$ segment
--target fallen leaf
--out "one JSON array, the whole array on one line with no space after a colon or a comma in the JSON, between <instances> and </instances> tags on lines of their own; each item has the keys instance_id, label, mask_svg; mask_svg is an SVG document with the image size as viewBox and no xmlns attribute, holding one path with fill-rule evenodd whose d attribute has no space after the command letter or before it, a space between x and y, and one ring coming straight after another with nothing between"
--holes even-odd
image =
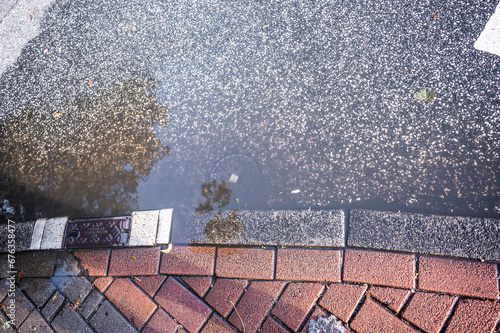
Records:
<instances>
[{"instance_id":1,"label":"fallen leaf","mask_svg":"<svg viewBox=\"0 0 500 333\"><path fill-rule=\"evenodd\" d=\"M89 86L92 85L92 81L89 81L88 84Z\"/></svg>"},{"instance_id":2,"label":"fallen leaf","mask_svg":"<svg viewBox=\"0 0 500 333\"><path fill-rule=\"evenodd\" d=\"M268 25L264 25L263 28L268 28L270 26Z\"/></svg>"},{"instance_id":3,"label":"fallen leaf","mask_svg":"<svg viewBox=\"0 0 500 333\"><path fill-rule=\"evenodd\" d=\"M435 20L439 18L439 13L437 13L433 16L433 20Z\"/></svg>"},{"instance_id":4,"label":"fallen leaf","mask_svg":"<svg viewBox=\"0 0 500 333\"><path fill-rule=\"evenodd\" d=\"M63 116L63 112L58 112L60 113L56 113L52 116L55 118L57 118L61 116L62 114Z\"/></svg>"},{"instance_id":5,"label":"fallen leaf","mask_svg":"<svg viewBox=\"0 0 500 333\"><path fill-rule=\"evenodd\" d=\"M136 257L135 256L131 256L130 259L132 260L136 260Z\"/></svg>"},{"instance_id":6,"label":"fallen leaf","mask_svg":"<svg viewBox=\"0 0 500 333\"><path fill-rule=\"evenodd\" d=\"M170 243L169 245L168 243L167 249L161 250L160 251L160 252L165 253L170 253L172 251L173 247L172 243Z\"/></svg>"},{"instance_id":7,"label":"fallen leaf","mask_svg":"<svg viewBox=\"0 0 500 333\"><path fill-rule=\"evenodd\" d=\"M19 279L22 279L24 276L24 271L22 270L18 273Z\"/></svg>"},{"instance_id":8,"label":"fallen leaf","mask_svg":"<svg viewBox=\"0 0 500 333\"><path fill-rule=\"evenodd\" d=\"M430 88L424 88L420 90L416 92L415 91L414 98L417 101L431 101L435 98L435 94L434 91Z\"/></svg>"}]
</instances>

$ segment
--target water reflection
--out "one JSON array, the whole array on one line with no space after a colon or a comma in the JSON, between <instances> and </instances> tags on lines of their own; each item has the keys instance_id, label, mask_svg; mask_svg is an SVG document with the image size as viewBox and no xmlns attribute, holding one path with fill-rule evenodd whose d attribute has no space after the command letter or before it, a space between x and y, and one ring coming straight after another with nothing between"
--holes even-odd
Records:
<instances>
[{"instance_id":1,"label":"water reflection","mask_svg":"<svg viewBox=\"0 0 500 333\"><path fill-rule=\"evenodd\" d=\"M216 180L214 180L209 183L201 185L201 194L205 199L205 203L200 203L198 208L194 209L197 214L206 214L212 212L214 205L218 205L218 212L205 224L203 231L203 236L211 242L216 243L221 243L230 240L239 238L245 228L239 217L238 210L233 210L223 214L222 208L230 203L232 190L228 188L227 184L223 180L218 186Z\"/></svg>"},{"instance_id":2,"label":"water reflection","mask_svg":"<svg viewBox=\"0 0 500 333\"><path fill-rule=\"evenodd\" d=\"M157 81L148 78L134 77L94 96L81 99L58 108L46 109L26 109L19 115L8 118L0 127L0 199L2 219L30 220L42 215L102 216L123 214L137 208L137 187L140 181L149 175L154 164L169 153L169 147L162 144L155 134L154 127L167 125L167 108L159 104L155 93Z\"/></svg>"}]
</instances>

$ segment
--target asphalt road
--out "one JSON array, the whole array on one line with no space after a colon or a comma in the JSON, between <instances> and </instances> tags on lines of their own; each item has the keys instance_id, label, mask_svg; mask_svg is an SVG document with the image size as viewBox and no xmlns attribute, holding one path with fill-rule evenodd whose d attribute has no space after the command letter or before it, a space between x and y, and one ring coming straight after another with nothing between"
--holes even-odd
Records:
<instances>
[{"instance_id":1,"label":"asphalt road","mask_svg":"<svg viewBox=\"0 0 500 333\"><path fill-rule=\"evenodd\" d=\"M177 207L191 211L202 201L201 184L208 183L221 158L242 154L250 158L257 167L243 168L236 160L226 165L226 180L233 189L230 208L362 208L479 216L500 216L500 56L475 49L474 44L494 11L498 1L394 1L372 0L346 1L153 1L141 2L103 1L56 1L45 10L30 9L23 14L28 25L39 19L38 34L23 45L19 55L4 68L0 83L0 118L2 122L2 173L4 213L31 215L65 212L88 215L120 214L135 209ZM433 101L414 101L414 93L427 86L436 93ZM13 26L4 19L0 26L4 32ZM228 182L232 173L238 176L238 182Z\"/></svg>"}]
</instances>

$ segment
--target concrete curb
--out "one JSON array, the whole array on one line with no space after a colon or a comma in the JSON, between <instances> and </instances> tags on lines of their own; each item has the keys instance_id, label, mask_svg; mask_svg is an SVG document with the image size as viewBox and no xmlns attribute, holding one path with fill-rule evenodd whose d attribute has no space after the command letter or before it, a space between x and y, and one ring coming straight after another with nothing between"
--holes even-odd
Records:
<instances>
[{"instance_id":1,"label":"concrete curb","mask_svg":"<svg viewBox=\"0 0 500 333\"><path fill-rule=\"evenodd\" d=\"M190 243L218 245L216 244L303 247L307 246L324 247L349 247L366 248L484 260L500 260L500 219L490 218L458 217L423 214L360 210L345 211L341 210L318 211L302 210L258 211L238 211L238 223L241 227L234 238L207 238L207 225L217 217L227 219L228 213L192 214L178 220L177 225L173 223L173 209L158 210L136 211L131 214L130 236L127 247L166 245L172 242L177 244ZM64 249L64 234L69 220L65 217L59 217L15 224L16 251L55 249ZM7 252L8 225L0 226L1 252Z\"/></svg>"}]
</instances>

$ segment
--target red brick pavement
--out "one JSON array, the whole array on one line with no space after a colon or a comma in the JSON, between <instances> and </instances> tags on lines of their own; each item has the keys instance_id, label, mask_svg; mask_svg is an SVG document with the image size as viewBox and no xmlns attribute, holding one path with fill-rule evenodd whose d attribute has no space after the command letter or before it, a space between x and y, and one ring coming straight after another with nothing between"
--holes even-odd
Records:
<instances>
[{"instance_id":1,"label":"red brick pavement","mask_svg":"<svg viewBox=\"0 0 500 333\"><path fill-rule=\"evenodd\" d=\"M92 313L72 314L76 321L83 322L96 331L139 332L306 332L310 321L319 317L334 315L342 321L348 332L356 333L375 332L497 332L500 328L499 278L498 263L456 259L382 251L325 249L232 248L228 247L193 246L189 247L175 247L171 253L160 253L160 247L118 249L107 251L79 251L75 253L88 277L73 280L77 283L92 284L104 297ZM35 299L40 300L28 289L19 290L19 315L27 324L18 323L21 330L38 324L40 330L71 325L71 321L60 321L68 312L68 305L80 312L79 304L69 303L66 289L44 291L45 307L41 308L31 302ZM40 277L33 271L33 278L48 279L46 271L40 271ZM51 311L45 311L54 300L59 300ZM6 318L4 310L0 310L0 318Z\"/></svg>"}]
</instances>

